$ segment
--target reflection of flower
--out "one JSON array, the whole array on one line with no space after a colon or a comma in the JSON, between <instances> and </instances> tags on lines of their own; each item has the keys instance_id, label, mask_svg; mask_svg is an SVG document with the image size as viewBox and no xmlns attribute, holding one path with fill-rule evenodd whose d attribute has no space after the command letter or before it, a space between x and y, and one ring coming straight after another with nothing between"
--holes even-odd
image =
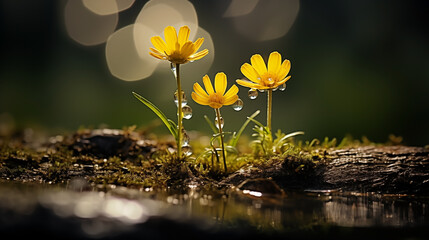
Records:
<instances>
[{"instance_id":1,"label":"reflection of flower","mask_svg":"<svg viewBox=\"0 0 429 240\"><path fill-rule=\"evenodd\" d=\"M237 79L236 82L241 85L247 87L251 88L264 90L265 89L275 89L286 82L290 77L286 77L290 70L291 65L289 60L285 59L281 64L281 57L280 53L276 52L272 52L269 57L268 62L268 69L260 54L256 54L251 57L251 64L245 62L241 67L241 73L251 81Z\"/></svg>"},{"instance_id":2,"label":"reflection of flower","mask_svg":"<svg viewBox=\"0 0 429 240\"><path fill-rule=\"evenodd\" d=\"M196 102L202 105L208 105L214 109L218 109L225 105L231 105L238 100L238 86L234 85L225 93L227 86L227 76L222 72L218 72L215 77L215 91L209 77L206 74L203 78L203 81L206 91L196 82L193 86L194 92L192 92L192 99Z\"/></svg>"},{"instance_id":3,"label":"reflection of flower","mask_svg":"<svg viewBox=\"0 0 429 240\"><path fill-rule=\"evenodd\" d=\"M163 60L167 60L173 63L178 64L183 64L192 61L200 59L208 54L208 50L205 49L197 53L197 51L201 46L205 38L200 38L193 42L188 40L190 32L189 26L184 26L180 28L178 36L175 29L175 28L171 26L167 26L164 31L165 41L159 36L155 36L151 38L151 42L155 48L150 48L151 52L149 54L159 59Z\"/></svg>"}]
</instances>

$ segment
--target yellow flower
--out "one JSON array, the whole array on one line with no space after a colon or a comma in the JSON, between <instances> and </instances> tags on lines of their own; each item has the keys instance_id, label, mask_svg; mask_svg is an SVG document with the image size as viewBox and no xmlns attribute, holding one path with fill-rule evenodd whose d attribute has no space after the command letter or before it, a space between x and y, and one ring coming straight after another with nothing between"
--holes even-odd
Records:
<instances>
[{"instance_id":1,"label":"yellow flower","mask_svg":"<svg viewBox=\"0 0 429 240\"><path fill-rule=\"evenodd\" d=\"M208 54L208 50L205 49L197 53L197 51L201 46L205 38L200 38L193 42L188 40L190 32L189 26L184 26L180 28L178 36L175 29L175 28L171 26L167 26L164 31L165 41L159 36L155 36L151 38L152 45L156 48L149 48L153 52L148 53L158 59L167 60L173 63L178 64L183 64L192 61L200 59Z\"/></svg>"},{"instance_id":2,"label":"yellow flower","mask_svg":"<svg viewBox=\"0 0 429 240\"><path fill-rule=\"evenodd\" d=\"M251 81L239 79L235 81L240 85L251 88L264 90L265 89L274 89L283 84L290 79L290 76L286 77L290 70L291 65L289 60L285 59L281 64L281 54L275 51L270 54L268 61L268 69L260 54L256 54L251 57L251 64L245 62L241 67L241 73Z\"/></svg>"},{"instance_id":3,"label":"yellow flower","mask_svg":"<svg viewBox=\"0 0 429 240\"><path fill-rule=\"evenodd\" d=\"M214 109L218 109L225 105L231 105L239 99L237 94L239 90L235 84L225 93L227 86L227 76L222 72L218 72L215 77L215 91L209 77L206 74L203 78L203 81L206 91L196 82L193 86L194 92L192 92L192 99L196 102L202 105L208 105Z\"/></svg>"}]
</instances>

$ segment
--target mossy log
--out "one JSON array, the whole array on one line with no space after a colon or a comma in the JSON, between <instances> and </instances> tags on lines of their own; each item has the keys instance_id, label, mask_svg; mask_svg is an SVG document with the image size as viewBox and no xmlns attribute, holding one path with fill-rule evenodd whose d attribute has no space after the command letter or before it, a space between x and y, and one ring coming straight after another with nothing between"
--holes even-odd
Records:
<instances>
[{"instance_id":1,"label":"mossy log","mask_svg":"<svg viewBox=\"0 0 429 240\"><path fill-rule=\"evenodd\" d=\"M262 169L250 168L236 172L223 181L224 184L231 184L235 185L244 179L251 178L271 178L285 190L320 190L327 189L347 191L368 192L375 192L389 194L421 194L425 195L429 194L429 149L420 147L398 146L367 146L362 147L339 149L332 149L322 150L322 160L317 164L311 161L303 162L295 157L287 157L282 161Z\"/></svg>"}]
</instances>

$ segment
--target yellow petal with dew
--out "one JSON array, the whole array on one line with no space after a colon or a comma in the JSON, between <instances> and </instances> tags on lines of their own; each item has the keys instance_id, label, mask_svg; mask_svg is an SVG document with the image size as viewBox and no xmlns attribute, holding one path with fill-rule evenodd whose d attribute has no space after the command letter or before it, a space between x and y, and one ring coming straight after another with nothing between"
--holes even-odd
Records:
<instances>
[{"instance_id":1,"label":"yellow petal with dew","mask_svg":"<svg viewBox=\"0 0 429 240\"><path fill-rule=\"evenodd\" d=\"M166 44L163 39L159 36L155 36L151 38L151 42L156 49L160 52L169 54L168 48Z\"/></svg>"},{"instance_id":2,"label":"yellow petal with dew","mask_svg":"<svg viewBox=\"0 0 429 240\"><path fill-rule=\"evenodd\" d=\"M238 91L239 91L238 87L234 84L235 85L232 85L230 89L226 92L224 96L225 98L229 98L235 95L237 95Z\"/></svg>"},{"instance_id":3,"label":"yellow petal with dew","mask_svg":"<svg viewBox=\"0 0 429 240\"><path fill-rule=\"evenodd\" d=\"M208 100L205 99L194 92L192 92L191 95L192 99L197 103L203 105L209 105L209 104Z\"/></svg>"},{"instance_id":4,"label":"yellow petal with dew","mask_svg":"<svg viewBox=\"0 0 429 240\"><path fill-rule=\"evenodd\" d=\"M268 72L272 74L277 74L277 73L281 67L281 57L280 53L276 52L272 52L269 57L268 62Z\"/></svg>"},{"instance_id":5,"label":"yellow petal with dew","mask_svg":"<svg viewBox=\"0 0 429 240\"><path fill-rule=\"evenodd\" d=\"M207 100L209 96L208 95L204 89L199 85L201 84L195 83L194 82L193 89L195 92L196 93L200 96L204 98L207 98Z\"/></svg>"},{"instance_id":6,"label":"yellow petal with dew","mask_svg":"<svg viewBox=\"0 0 429 240\"><path fill-rule=\"evenodd\" d=\"M209 53L208 49L205 49L201 51L190 56L189 59L190 61L194 61L202 58L208 54Z\"/></svg>"},{"instance_id":7,"label":"yellow petal with dew","mask_svg":"<svg viewBox=\"0 0 429 240\"><path fill-rule=\"evenodd\" d=\"M176 50L177 38L177 34L175 28L171 26L167 26L164 31L165 41L167 46L170 51L170 53Z\"/></svg>"},{"instance_id":8,"label":"yellow petal with dew","mask_svg":"<svg viewBox=\"0 0 429 240\"><path fill-rule=\"evenodd\" d=\"M260 89L265 89L262 85L254 83L249 81L238 79L237 78L236 83L242 86L251 88Z\"/></svg>"},{"instance_id":9,"label":"yellow petal with dew","mask_svg":"<svg viewBox=\"0 0 429 240\"><path fill-rule=\"evenodd\" d=\"M190 33L190 30L188 26L184 26L179 29L178 40L178 42L180 45L181 46L187 42L188 42L189 37Z\"/></svg>"},{"instance_id":10,"label":"yellow petal with dew","mask_svg":"<svg viewBox=\"0 0 429 240\"><path fill-rule=\"evenodd\" d=\"M256 54L251 57L251 64L258 73L260 76L264 75L267 71L266 65L263 59L260 54Z\"/></svg>"},{"instance_id":11,"label":"yellow petal with dew","mask_svg":"<svg viewBox=\"0 0 429 240\"><path fill-rule=\"evenodd\" d=\"M256 83L260 83L260 77L258 73L257 74L256 70L252 67L253 66L247 63L244 63L241 67L241 71L244 76L246 77L251 81Z\"/></svg>"},{"instance_id":12,"label":"yellow petal with dew","mask_svg":"<svg viewBox=\"0 0 429 240\"><path fill-rule=\"evenodd\" d=\"M211 82L209 77L207 76L209 75L205 75L203 78L203 82L206 90L209 95L214 93L214 90Z\"/></svg>"},{"instance_id":13,"label":"yellow petal with dew","mask_svg":"<svg viewBox=\"0 0 429 240\"><path fill-rule=\"evenodd\" d=\"M238 95L233 95L233 96L226 98L225 99L223 106L224 105L231 105L235 103L238 99Z\"/></svg>"},{"instance_id":14,"label":"yellow petal with dew","mask_svg":"<svg viewBox=\"0 0 429 240\"><path fill-rule=\"evenodd\" d=\"M227 76L222 72L220 72L216 74L215 79L215 91L223 96L225 92L227 85Z\"/></svg>"}]
</instances>

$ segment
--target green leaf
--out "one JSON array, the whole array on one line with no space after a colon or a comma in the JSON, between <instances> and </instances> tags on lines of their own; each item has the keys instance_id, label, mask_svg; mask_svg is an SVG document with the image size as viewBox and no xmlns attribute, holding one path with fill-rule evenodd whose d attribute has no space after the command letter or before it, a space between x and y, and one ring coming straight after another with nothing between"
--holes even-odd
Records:
<instances>
[{"instance_id":1,"label":"green leaf","mask_svg":"<svg viewBox=\"0 0 429 240\"><path fill-rule=\"evenodd\" d=\"M255 117L260 113L260 110L258 110L249 117L247 119L243 124L237 133L238 134L234 134L230 141L228 145L235 147L236 146L241 135L244 130L251 120Z\"/></svg>"},{"instance_id":2,"label":"green leaf","mask_svg":"<svg viewBox=\"0 0 429 240\"><path fill-rule=\"evenodd\" d=\"M305 133L302 131L299 131L295 132L288 134L281 138L278 142L280 143L284 141L288 138L298 135L302 135Z\"/></svg>"},{"instance_id":3,"label":"green leaf","mask_svg":"<svg viewBox=\"0 0 429 240\"><path fill-rule=\"evenodd\" d=\"M214 134L215 132L215 135L218 131L214 124L207 116L208 115L204 115L204 117L206 121L212 130Z\"/></svg>"},{"instance_id":4,"label":"green leaf","mask_svg":"<svg viewBox=\"0 0 429 240\"><path fill-rule=\"evenodd\" d=\"M167 118L161 110L148 100L140 95L134 92L131 93L140 101L144 104L156 114L162 121L176 140L178 138L177 127L176 123L173 121Z\"/></svg>"}]
</instances>

